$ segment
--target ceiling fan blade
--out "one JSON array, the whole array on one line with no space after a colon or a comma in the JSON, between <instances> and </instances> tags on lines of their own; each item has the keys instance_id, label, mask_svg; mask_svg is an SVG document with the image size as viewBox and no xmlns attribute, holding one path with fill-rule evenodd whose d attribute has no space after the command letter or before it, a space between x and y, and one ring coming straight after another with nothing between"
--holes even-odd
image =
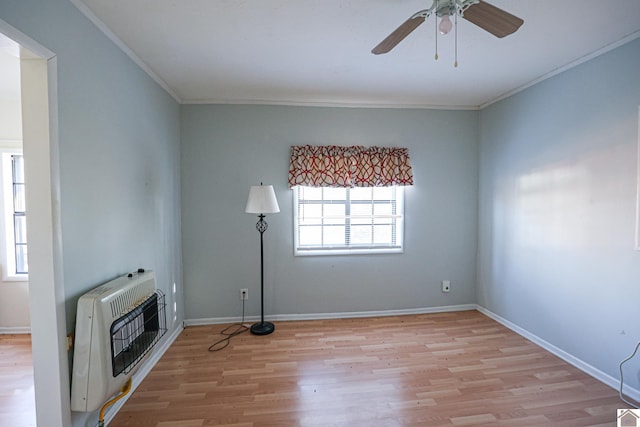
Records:
<instances>
[{"instance_id":1,"label":"ceiling fan blade","mask_svg":"<svg viewBox=\"0 0 640 427\"><path fill-rule=\"evenodd\" d=\"M470 6L463 12L463 18L469 21L492 34L500 38L504 37L515 32L525 21L497 7L483 1L479 2Z\"/></svg>"},{"instance_id":2,"label":"ceiling fan blade","mask_svg":"<svg viewBox=\"0 0 640 427\"><path fill-rule=\"evenodd\" d=\"M391 50L421 24L425 21L425 16L417 16L415 15L408 19L374 48L370 51L375 55L387 53Z\"/></svg>"}]
</instances>

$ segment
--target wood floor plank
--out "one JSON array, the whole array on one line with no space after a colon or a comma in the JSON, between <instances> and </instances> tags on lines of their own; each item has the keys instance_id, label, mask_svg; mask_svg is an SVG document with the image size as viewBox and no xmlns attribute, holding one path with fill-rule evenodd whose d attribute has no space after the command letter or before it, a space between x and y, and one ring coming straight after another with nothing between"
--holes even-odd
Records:
<instances>
[{"instance_id":1,"label":"wood floor plank","mask_svg":"<svg viewBox=\"0 0 640 427\"><path fill-rule=\"evenodd\" d=\"M625 407L615 391L478 312L461 312L375 318L279 322L273 334L265 336L242 334L233 338L228 347L218 352L208 352L208 347L219 338L218 332L226 325L189 327L185 329L112 421L111 427L146 426L154 427L183 426L283 427L292 426L312 427L463 426L495 425L502 426L584 426L615 425L616 409Z\"/></svg>"},{"instance_id":2,"label":"wood floor plank","mask_svg":"<svg viewBox=\"0 0 640 427\"><path fill-rule=\"evenodd\" d=\"M0 336L0 426L8 426L35 427L35 404L33 371L31 351L31 336L27 334L9 334Z\"/></svg>"}]
</instances>

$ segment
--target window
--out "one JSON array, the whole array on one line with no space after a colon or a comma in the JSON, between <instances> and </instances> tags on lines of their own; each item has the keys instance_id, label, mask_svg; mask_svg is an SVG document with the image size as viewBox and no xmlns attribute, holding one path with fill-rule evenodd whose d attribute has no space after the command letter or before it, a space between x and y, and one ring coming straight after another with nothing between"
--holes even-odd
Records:
<instances>
[{"instance_id":1,"label":"window","mask_svg":"<svg viewBox=\"0 0 640 427\"><path fill-rule=\"evenodd\" d=\"M2 152L2 202L4 206L4 243L3 247L4 257L3 280L26 280L28 276L28 264L26 218L24 171L24 160L23 155L15 152Z\"/></svg>"},{"instance_id":2,"label":"window","mask_svg":"<svg viewBox=\"0 0 640 427\"><path fill-rule=\"evenodd\" d=\"M294 191L294 255L314 255L403 252L403 187L413 185L413 174L407 148L397 147L331 146L305 146L291 146L288 184Z\"/></svg>"},{"instance_id":3,"label":"window","mask_svg":"<svg viewBox=\"0 0 640 427\"><path fill-rule=\"evenodd\" d=\"M295 186L294 191L294 227L295 255L317 255L403 252L403 187L398 186L382 187L348 187L344 188Z\"/></svg>"}]
</instances>

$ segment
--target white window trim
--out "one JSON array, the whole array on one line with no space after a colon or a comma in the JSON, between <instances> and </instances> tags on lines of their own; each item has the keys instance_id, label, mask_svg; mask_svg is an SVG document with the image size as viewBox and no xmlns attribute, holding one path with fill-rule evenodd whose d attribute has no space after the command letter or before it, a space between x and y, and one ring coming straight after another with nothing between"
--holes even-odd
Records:
<instances>
[{"instance_id":1,"label":"white window trim","mask_svg":"<svg viewBox=\"0 0 640 427\"><path fill-rule=\"evenodd\" d=\"M11 249L15 247L15 242L13 230L13 201L11 156L17 154L22 155L23 153L20 147L21 143L8 144L4 140L0 147L0 169L2 181L0 187L0 210L3 215L2 225L0 228L0 260L3 282L20 282L29 280L28 274L17 274L15 271L15 251ZM8 148L13 145L17 145L17 147Z\"/></svg>"},{"instance_id":2,"label":"white window trim","mask_svg":"<svg viewBox=\"0 0 640 427\"><path fill-rule=\"evenodd\" d=\"M354 248L350 249L346 248L334 249L329 248L317 249L299 249L298 228L298 214L297 210L298 194L298 188L297 186L292 189L293 207L293 216L294 256L331 256L360 255L383 254L393 254L404 253L404 187L398 187L399 190L396 195L396 200L402 208L402 212L398 219L399 223L399 233L397 236L399 247L382 247Z\"/></svg>"}]
</instances>

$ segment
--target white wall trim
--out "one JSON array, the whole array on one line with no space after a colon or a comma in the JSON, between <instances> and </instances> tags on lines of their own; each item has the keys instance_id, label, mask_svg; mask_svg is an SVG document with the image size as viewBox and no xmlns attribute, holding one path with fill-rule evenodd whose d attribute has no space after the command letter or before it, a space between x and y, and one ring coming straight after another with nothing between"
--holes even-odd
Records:
<instances>
[{"instance_id":1,"label":"white wall trim","mask_svg":"<svg viewBox=\"0 0 640 427\"><path fill-rule=\"evenodd\" d=\"M459 305L407 309L351 312L320 313L300 314L284 314L265 316L265 320L274 321L318 320L349 318L379 317L409 315L450 312L476 310L476 304L465 304ZM218 318L210 318L188 319L184 320L185 326L191 326L238 323L243 321L242 317L220 317ZM251 323L260 320L259 316L244 317L245 323Z\"/></svg>"},{"instance_id":2,"label":"white wall trim","mask_svg":"<svg viewBox=\"0 0 640 427\"><path fill-rule=\"evenodd\" d=\"M380 100L363 101L353 100L335 101L327 100L301 99L297 100L287 99L226 99L209 98L205 99L184 99L181 104L188 105L260 105L283 106L318 107L348 108L393 109L418 109L441 110L465 110L475 111L480 109L480 106L468 105L448 105L405 103L400 102L390 103Z\"/></svg>"},{"instance_id":3,"label":"white wall trim","mask_svg":"<svg viewBox=\"0 0 640 427\"><path fill-rule=\"evenodd\" d=\"M246 323L253 323L261 319L259 316L245 316L244 318L237 316L239 317L224 317L208 318L186 319L184 321L184 327L197 326L201 326L223 324ZM265 315L265 320L269 320L273 321L274 320Z\"/></svg>"},{"instance_id":4,"label":"white wall trim","mask_svg":"<svg viewBox=\"0 0 640 427\"><path fill-rule=\"evenodd\" d=\"M11 334L31 334L31 330L29 326L25 326L23 327L0 327L0 335Z\"/></svg>"},{"instance_id":5,"label":"white wall trim","mask_svg":"<svg viewBox=\"0 0 640 427\"><path fill-rule=\"evenodd\" d=\"M183 330L184 329L181 324L166 338L162 344L156 347L147 360L140 368L132 378L132 387L130 392L108 409L105 415L105 425L108 425L137 388L151 371L174 342Z\"/></svg>"},{"instance_id":6,"label":"white wall trim","mask_svg":"<svg viewBox=\"0 0 640 427\"><path fill-rule=\"evenodd\" d=\"M66 335L64 290L59 202L59 164L57 73L57 57L35 58L30 55L21 60L22 101L24 154L30 165L25 171L25 180L29 187L26 196L26 203L33 207L27 219L27 226L30 231L29 250L30 265L29 278L29 293L35 389L36 415L37 423L52 426L67 426L71 424L69 370L68 357L64 339Z\"/></svg>"},{"instance_id":7,"label":"white wall trim","mask_svg":"<svg viewBox=\"0 0 640 427\"><path fill-rule=\"evenodd\" d=\"M0 19L0 32L20 45L20 47L27 49L39 57L46 59L50 59L54 57L54 53L30 37L10 25L4 21Z\"/></svg>"},{"instance_id":8,"label":"white wall trim","mask_svg":"<svg viewBox=\"0 0 640 427\"><path fill-rule=\"evenodd\" d=\"M493 104L510 97L548 79L575 67L628 43L640 37L640 31L636 31L619 40L581 57L563 66L557 68L521 86L503 94L479 106L479 111Z\"/></svg>"},{"instance_id":9,"label":"white wall trim","mask_svg":"<svg viewBox=\"0 0 640 427\"><path fill-rule=\"evenodd\" d=\"M635 241L635 249L640 251L640 105L638 108L638 123L637 146L637 161L636 166L637 170L636 197L636 208Z\"/></svg>"},{"instance_id":10,"label":"white wall trim","mask_svg":"<svg viewBox=\"0 0 640 427\"><path fill-rule=\"evenodd\" d=\"M476 309L483 314L487 316L546 350L589 375L618 391L620 387L620 381L617 379L550 343L523 328L477 304ZM635 389L625 384L622 392L636 401L640 401L640 390Z\"/></svg>"}]
</instances>

